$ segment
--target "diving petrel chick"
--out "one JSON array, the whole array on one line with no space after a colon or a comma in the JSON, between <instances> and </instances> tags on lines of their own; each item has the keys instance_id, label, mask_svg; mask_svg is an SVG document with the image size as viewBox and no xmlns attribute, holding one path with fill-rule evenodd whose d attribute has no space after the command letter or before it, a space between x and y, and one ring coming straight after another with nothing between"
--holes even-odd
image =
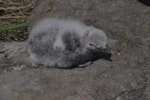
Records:
<instances>
[{"instance_id":1,"label":"diving petrel chick","mask_svg":"<svg viewBox=\"0 0 150 100\"><path fill-rule=\"evenodd\" d=\"M109 60L110 60L111 55L110 51L106 48L107 42L107 37L105 33L101 30L91 26L88 26L81 22L76 20L59 19L53 18L45 18L38 22L32 29L29 35L28 42L28 49L32 63L34 66L41 65L51 67L65 68L80 67L86 66L89 64L86 62L91 62L96 60L102 58Z\"/></svg>"}]
</instances>

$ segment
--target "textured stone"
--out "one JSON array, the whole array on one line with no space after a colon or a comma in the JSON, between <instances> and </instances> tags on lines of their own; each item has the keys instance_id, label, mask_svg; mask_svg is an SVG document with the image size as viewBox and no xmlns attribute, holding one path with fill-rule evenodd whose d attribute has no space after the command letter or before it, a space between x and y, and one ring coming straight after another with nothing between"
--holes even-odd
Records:
<instances>
[{"instance_id":1,"label":"textured stone","mask_svg":"<svg viewBox=\"0 0 150 100\"><path fill-rule=\"evenodd\" d=\"M37 0L31 18L31 22L29 27L29 31L35 23L42 17L48 16L53 17L78 19L89 25L92 25L96 27L100 28L105 31L109 38L110 39L109 44L113 54L112 58L114 62L109 62L101 59L95 62L91 65L85 68L63 69L45 68L41 66L37 68L32 68L29 57L27 53L27 46L26 42L16 43L18 42L7 43L9 42L0 42L0 51L5 51L0 53L0 100L149 100L150 96L149 92L150 75L150 52L149 54L150 48L150 12L150 8L142 4L136 0L43 0Z\"/></svg>"}]
</instances>

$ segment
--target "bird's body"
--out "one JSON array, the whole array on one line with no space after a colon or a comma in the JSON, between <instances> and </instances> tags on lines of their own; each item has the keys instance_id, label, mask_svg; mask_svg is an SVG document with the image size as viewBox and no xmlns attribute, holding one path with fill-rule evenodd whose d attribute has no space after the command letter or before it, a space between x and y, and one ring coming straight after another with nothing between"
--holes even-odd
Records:
<instances>
[{"instance_id":1,"label":"bird's body","mask_svg":"<svg viewBox=\"0 0 150 100\"><path fill-rule=\"evenodd\" d=\"M81 22L80 21L72 20L64 20L52 18L47 18L38 22L32 29L29 36L28 43L28 50L33 64L36 65L40 65L52 67L66 68L75 67L81 64L101 58L102 54L96 49L104 49L106 48L106 44L107 38L104 32L100 30L93 27L87 26ZM97 45L96 48L89 45L90 41L95 45ZM94 36L92 35L95 34ZM96 44L98 43L99 45Z\"/></svg>"}]
</instances>

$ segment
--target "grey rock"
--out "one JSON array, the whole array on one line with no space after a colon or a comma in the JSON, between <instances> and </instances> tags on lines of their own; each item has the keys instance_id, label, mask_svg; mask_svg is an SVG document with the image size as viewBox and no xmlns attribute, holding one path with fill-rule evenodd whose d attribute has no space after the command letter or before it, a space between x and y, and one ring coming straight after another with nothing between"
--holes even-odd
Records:
<instances>
[{"instance_id":1,"label":"grey rock","mask_svg":"<svg viewBox=\"0 0 150 100\"><path fill-rule=\"evenodd\" d=\"M27 43L25 42L20 43L14 42L10 43L2 42L0 44L0 51L4 51L4 53L0 53L0 100L149 100L150 94L149 95L150 79L150 41L149 43L150 37L150 12L150 8L140 3L136 0L44 0L38 0L35 5L31 18L31 22L28 30L32 29L33 25L42 17L47 16L52 17L69 18L78 19L89 25L92 25L105 31L109 39L117 41L112 44L111 49L113 54L112 57L113 62L109 62L105 60L99 60L95 62L89 66L85 68L79 68L64 70L66 69L42 68L44 67L32 68L31 65L29 56L27 52ZM19 65L22 68L18 69ZM7 66L4 64L9 64ZM7 57L5 58L5 54Z\"/></svg>"}]
</instances>

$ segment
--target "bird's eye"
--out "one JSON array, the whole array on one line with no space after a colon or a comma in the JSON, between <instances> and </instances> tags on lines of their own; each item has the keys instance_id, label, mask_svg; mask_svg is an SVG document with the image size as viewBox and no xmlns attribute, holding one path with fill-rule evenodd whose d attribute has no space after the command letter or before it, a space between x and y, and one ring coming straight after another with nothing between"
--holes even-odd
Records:
<instances>
[{"instance_id":1,"label":"bird's eye","mask_svg":"<svg viewBox=\"0 0 150 100\"><path fill-rule=\"evenodd\" d=\"M89 43L90 46L95 46L91 43Z\"/></svg>"}]
</instances>

